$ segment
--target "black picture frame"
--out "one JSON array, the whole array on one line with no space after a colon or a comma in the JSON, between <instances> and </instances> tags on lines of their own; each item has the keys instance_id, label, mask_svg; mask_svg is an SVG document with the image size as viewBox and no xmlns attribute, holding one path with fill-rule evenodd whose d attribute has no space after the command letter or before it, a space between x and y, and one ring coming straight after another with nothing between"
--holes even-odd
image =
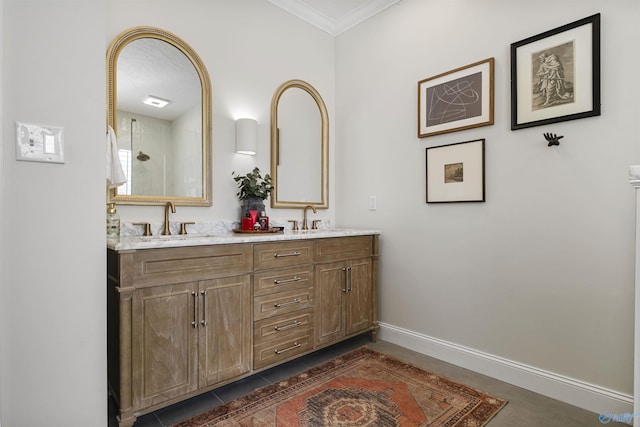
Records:
<instances>
[{"instance_id":1,"label":"black picture frame","mask_svg":"<svg viewBox=\"0 0 640 427\"><path fill-rule=\"evenodd\" d=\"M480 202L485 202L485 139L477 139L475 140L425 148L426 164L426 203Z\"/></svg>"},{"instance_id":2,"label":"black picture frame","mask_svg":"<svg viewBox=\"0 0 640 427\"><path fill-rule=\"evenodd\" d=\"M511 130L519 129L601 115L600 70L600 13L582 19L511 44Z\"/></svg>"}]
</instances>

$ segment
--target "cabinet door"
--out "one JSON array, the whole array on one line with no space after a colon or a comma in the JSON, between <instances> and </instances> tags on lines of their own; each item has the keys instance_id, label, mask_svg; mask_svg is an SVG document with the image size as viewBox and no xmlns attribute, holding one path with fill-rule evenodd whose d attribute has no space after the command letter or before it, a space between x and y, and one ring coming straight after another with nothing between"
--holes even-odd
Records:
<instances>
[{"instance_id":1,"label":"cabinet door","mask_svg":"<svg viewBox=\"0 0 640 427\"><path fill-rule=\"evenodd\" d=\"M234 277L215 279L200 282L200 290L199 337L200 387L209 386L248 372L251 368L251 339L252 331L251 324L250 275L243 275Z\"/></svg>"},{"instance_id":2,"label":"cabinet door","mask_svg":"<svg viewBox=\"0 0 640 427\"><path fill-rule=\"evenodd\" d=\"M344 336L344 324L345 318L343 306L343 299L346 292L346 271L344 262L321 264L316 266L316 339L317 344L323 344L335 341Z\"/></svg>"},{"instance_id":3,"label":"cabinet door","mask_svg":"<svg viewBox=\"0 0 640 427\"><path fill-rule=\"evenodd\" d=\"M197 389L198 384L197 369L197 329L195 328L196 312L197 283L158 286L140 289L134 292L132 303L132 376L134 408L142 408L154 405Z\"/></svg>"},{"instance_id":4,"label":"cabinet door","mask_svg":"<svg viewBox=\"0 0 640 427\"><path fill-rule=\"evenodd\" d=\"M351 261L347 270L348 288L346 310L346 334L349 335L368 329L372 323L372 286L371 273L372 265L370 257L364 259Z\"/></svg>"}]
</instances>

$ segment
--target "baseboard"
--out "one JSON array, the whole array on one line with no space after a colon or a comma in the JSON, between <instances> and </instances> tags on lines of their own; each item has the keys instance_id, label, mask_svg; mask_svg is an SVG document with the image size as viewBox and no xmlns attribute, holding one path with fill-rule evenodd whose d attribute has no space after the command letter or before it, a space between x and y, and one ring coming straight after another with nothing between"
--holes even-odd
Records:
<instances>
[{"instance_id":1,"label":"baseboard","mask_svg":"<svg viewBox=\"0 0 640 427\"><path fill-rule=\"evenodd\" d=\"M378 335L380 339L462 367L570 404L597 413L617 414L628 413L633 413L633 396L608 389L490 354L443 340L384 323L380 323L380 329Z\"/></svg>"}]
</instances>

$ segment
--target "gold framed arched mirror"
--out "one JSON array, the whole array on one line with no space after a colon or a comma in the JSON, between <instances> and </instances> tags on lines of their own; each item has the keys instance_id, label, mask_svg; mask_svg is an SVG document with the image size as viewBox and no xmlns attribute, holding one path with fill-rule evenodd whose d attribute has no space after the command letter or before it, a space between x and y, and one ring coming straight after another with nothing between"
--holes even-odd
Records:
<instances>
[{"instance_id":1,"label":"gold framed arched mirror","mask_svg":"<svg viewBox=\"0 0 640 427\"><path fill-rule=\"evenodd\" d=\"M309 205L319 208L328 208L328 191L329 123L327 110L322 98L316 89L307 82L300 80L289 80L278 87L272 98L271 109L271 174L274 188L271 195L271 208L302 208Z\"/></svg>"},{"instance_id":2,"label":"gold framed arched mirror","mask_svg":"<svg viewBox=\"0 0 640 427\"><path fill-rule=\"evenodd\" d=\"M107 124L116 131L120 159L128 182L108 192L108 202L117 204L160 205L170 201L177 205L211 206L212 195L211 146L211 85L207 70L197 53L184 41L172 33L153 27L134 27L119 34L110 45L107 54Z\"/></svg>"}]
</instances>

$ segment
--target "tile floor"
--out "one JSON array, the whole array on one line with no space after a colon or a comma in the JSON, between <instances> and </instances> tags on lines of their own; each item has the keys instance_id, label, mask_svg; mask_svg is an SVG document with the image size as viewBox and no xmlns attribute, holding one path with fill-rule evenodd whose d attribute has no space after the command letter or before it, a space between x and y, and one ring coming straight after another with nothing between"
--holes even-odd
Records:
<instances>
[{"instance_id":1,"label":"tile floor","mask_svg":"<svg viewBox=\"0 0 640 427\"><path fill-rule=\"evenodd\" d=\"M487 427L592 427L603 426L596 414L468 370L383 341L371 342L366 334L318 351L293 361L219 388L188 400L140 417L133 427L167 427L220 404L234 399L249 392L255 388L267 385L296 374L313 366L364 345L368 345L373 349L386 353L406 362L506 399L510 402L490 421ZM109 405L109 427L117 427L115 416L115 406L110 398ZM608 426L622 426L627 424L609 422Z\"/></svg>"}]
</instances>

